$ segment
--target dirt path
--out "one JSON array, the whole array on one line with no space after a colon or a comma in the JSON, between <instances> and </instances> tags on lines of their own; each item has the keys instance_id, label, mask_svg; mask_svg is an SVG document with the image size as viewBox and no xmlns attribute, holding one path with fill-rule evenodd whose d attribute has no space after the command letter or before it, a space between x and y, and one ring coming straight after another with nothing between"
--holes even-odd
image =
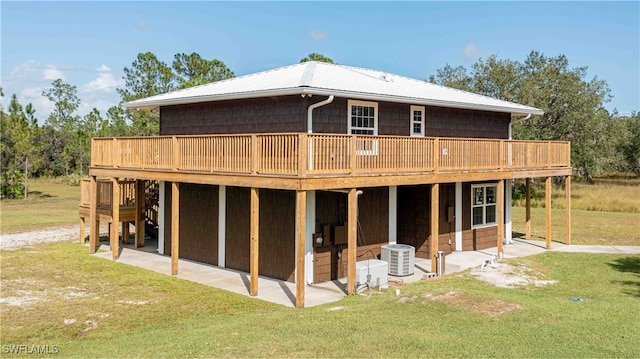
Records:
<instances>
[{"instance_id":1,"label":"dirt path","mask_svg":"<svg viewBox=\"0 0 640 359\"><path fill-rule=\"evenodd\" d=\"M16 250L25 247L33 246L39 244L55 242L74 239L77 240L79 233L79 224L71 224L69 225L59 226L19 233L11 234L6 234L0 235L0 250Z\"/></svg>"}]
</instances>

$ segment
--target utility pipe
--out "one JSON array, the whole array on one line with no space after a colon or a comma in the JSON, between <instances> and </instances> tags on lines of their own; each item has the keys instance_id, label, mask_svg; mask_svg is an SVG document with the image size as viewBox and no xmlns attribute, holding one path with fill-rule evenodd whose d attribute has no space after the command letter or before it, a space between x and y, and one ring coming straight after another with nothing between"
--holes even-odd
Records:
<instances>
[{"instance_id":1,"label":"utility pipe","mask_svg":"<svg viewBox=\"0 0 640 359\"><path fill-rule=\"evenodd\" d=\"M531 118L532 115L529 113L528 115L523 118L514 120L511 120L508 126L508 139L511 140L512 138L512 125L515 123L517 123L525 121Z\"/></svg>"},{"instance_id":2,"label":"utility pipe","mask_svg":"<svg viewBox=\"0 0 640 359\"><path fill-rule=\"evenodd\" d=\"M330 95L327 99L311 105L308 108L308 117L307 115L308 124L307 129L308 127L308 133L313 133L312 126L312 113L314 109L325 105L331 103L334 99L334 95Z\"/></svg>"}]
</instances>

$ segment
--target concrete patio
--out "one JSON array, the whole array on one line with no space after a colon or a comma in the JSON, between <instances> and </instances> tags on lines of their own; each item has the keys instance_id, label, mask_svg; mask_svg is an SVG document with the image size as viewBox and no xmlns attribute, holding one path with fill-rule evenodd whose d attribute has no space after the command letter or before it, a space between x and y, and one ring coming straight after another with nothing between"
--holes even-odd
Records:
<instances>
[{"instance_id":1,"label":"concrete patio","mask_svg":"<svg viewBox=\"0 0 640 359\"><path fill-rule=\"evenodd\" d=\"M238 271L180 258L178 278L218 288L249 297L249 273ZM121 245L120 257L117 261L121 263L135 266L170 276L171 257L156 253L157 246L155 240L147 240L147 246L135 250L132 245ZM295 307L295 283L259 276L259 289L256 298L290 307ZM343 279L307 286L305 290L305 307L311 307L337 301L346 296L346 278ZM481 265L497 255L497 247L478 251L454 252L445 257L445 276ZM567 252L610 253L629 254L640 254L640 246L591 246L569 245L553 242L551 250ZM544 241L514 239L513 243L504 246L504 258L514 258L538 254L546 251ZM388 276L391 284L410 283L422 280L431 268L431 260L415 258L415 273L409 276L399 277ZM95 256L112 261L111 253L107 244L101 244Z\"/></svg>"}]
</instances>

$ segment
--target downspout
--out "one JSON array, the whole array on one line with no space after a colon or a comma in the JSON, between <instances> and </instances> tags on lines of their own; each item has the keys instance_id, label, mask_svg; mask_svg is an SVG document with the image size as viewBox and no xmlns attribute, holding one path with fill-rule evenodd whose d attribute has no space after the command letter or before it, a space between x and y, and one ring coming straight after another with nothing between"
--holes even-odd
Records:
<instances>
[{"instance_id":1,"label":"downspout","mask_svg":"<svg viewBox=\"0 0 640 359\"><path fill-rule=\"evenodd\" d=\"M308 133L313 133L312 126L312 113L314 109L325 105L331 103L334 99L334 95L330 95L327 99L317 103L313 104L308 107L308 114L307 118L308 122L307 129L308 129Z\"/></svg>"},{"instance_id":2,"label":"downspout","mask_svg":"<svg viewBox=\"0 0 640 359\"><path fill-rule=\"evenodd\" d=\"M508 126L508 139L511 140L512 138L512 125L515 123L517 123L525 121L531 118L531 114L529 113L528 115L523 118L514 120L511 120Z\"/></svg>"}]
</instances>

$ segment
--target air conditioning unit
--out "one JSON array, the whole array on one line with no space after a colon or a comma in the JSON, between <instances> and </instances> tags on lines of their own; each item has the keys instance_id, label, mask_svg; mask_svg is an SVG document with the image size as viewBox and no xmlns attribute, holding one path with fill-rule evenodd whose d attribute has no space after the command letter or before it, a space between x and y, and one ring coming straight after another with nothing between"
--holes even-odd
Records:
<instances>
[{"instance_id":1,"label":"air conditioning unit","mask_svg":"<svg viewBox=\"0 0 640 359\"><path fill-rule=\"evenodd\" d=\"M388 274L395 276L404 276L413 275L415 270L415 249L412 245L396 244L381 246L381 259L388 263Z\"/></svg>"}]
</instances>

